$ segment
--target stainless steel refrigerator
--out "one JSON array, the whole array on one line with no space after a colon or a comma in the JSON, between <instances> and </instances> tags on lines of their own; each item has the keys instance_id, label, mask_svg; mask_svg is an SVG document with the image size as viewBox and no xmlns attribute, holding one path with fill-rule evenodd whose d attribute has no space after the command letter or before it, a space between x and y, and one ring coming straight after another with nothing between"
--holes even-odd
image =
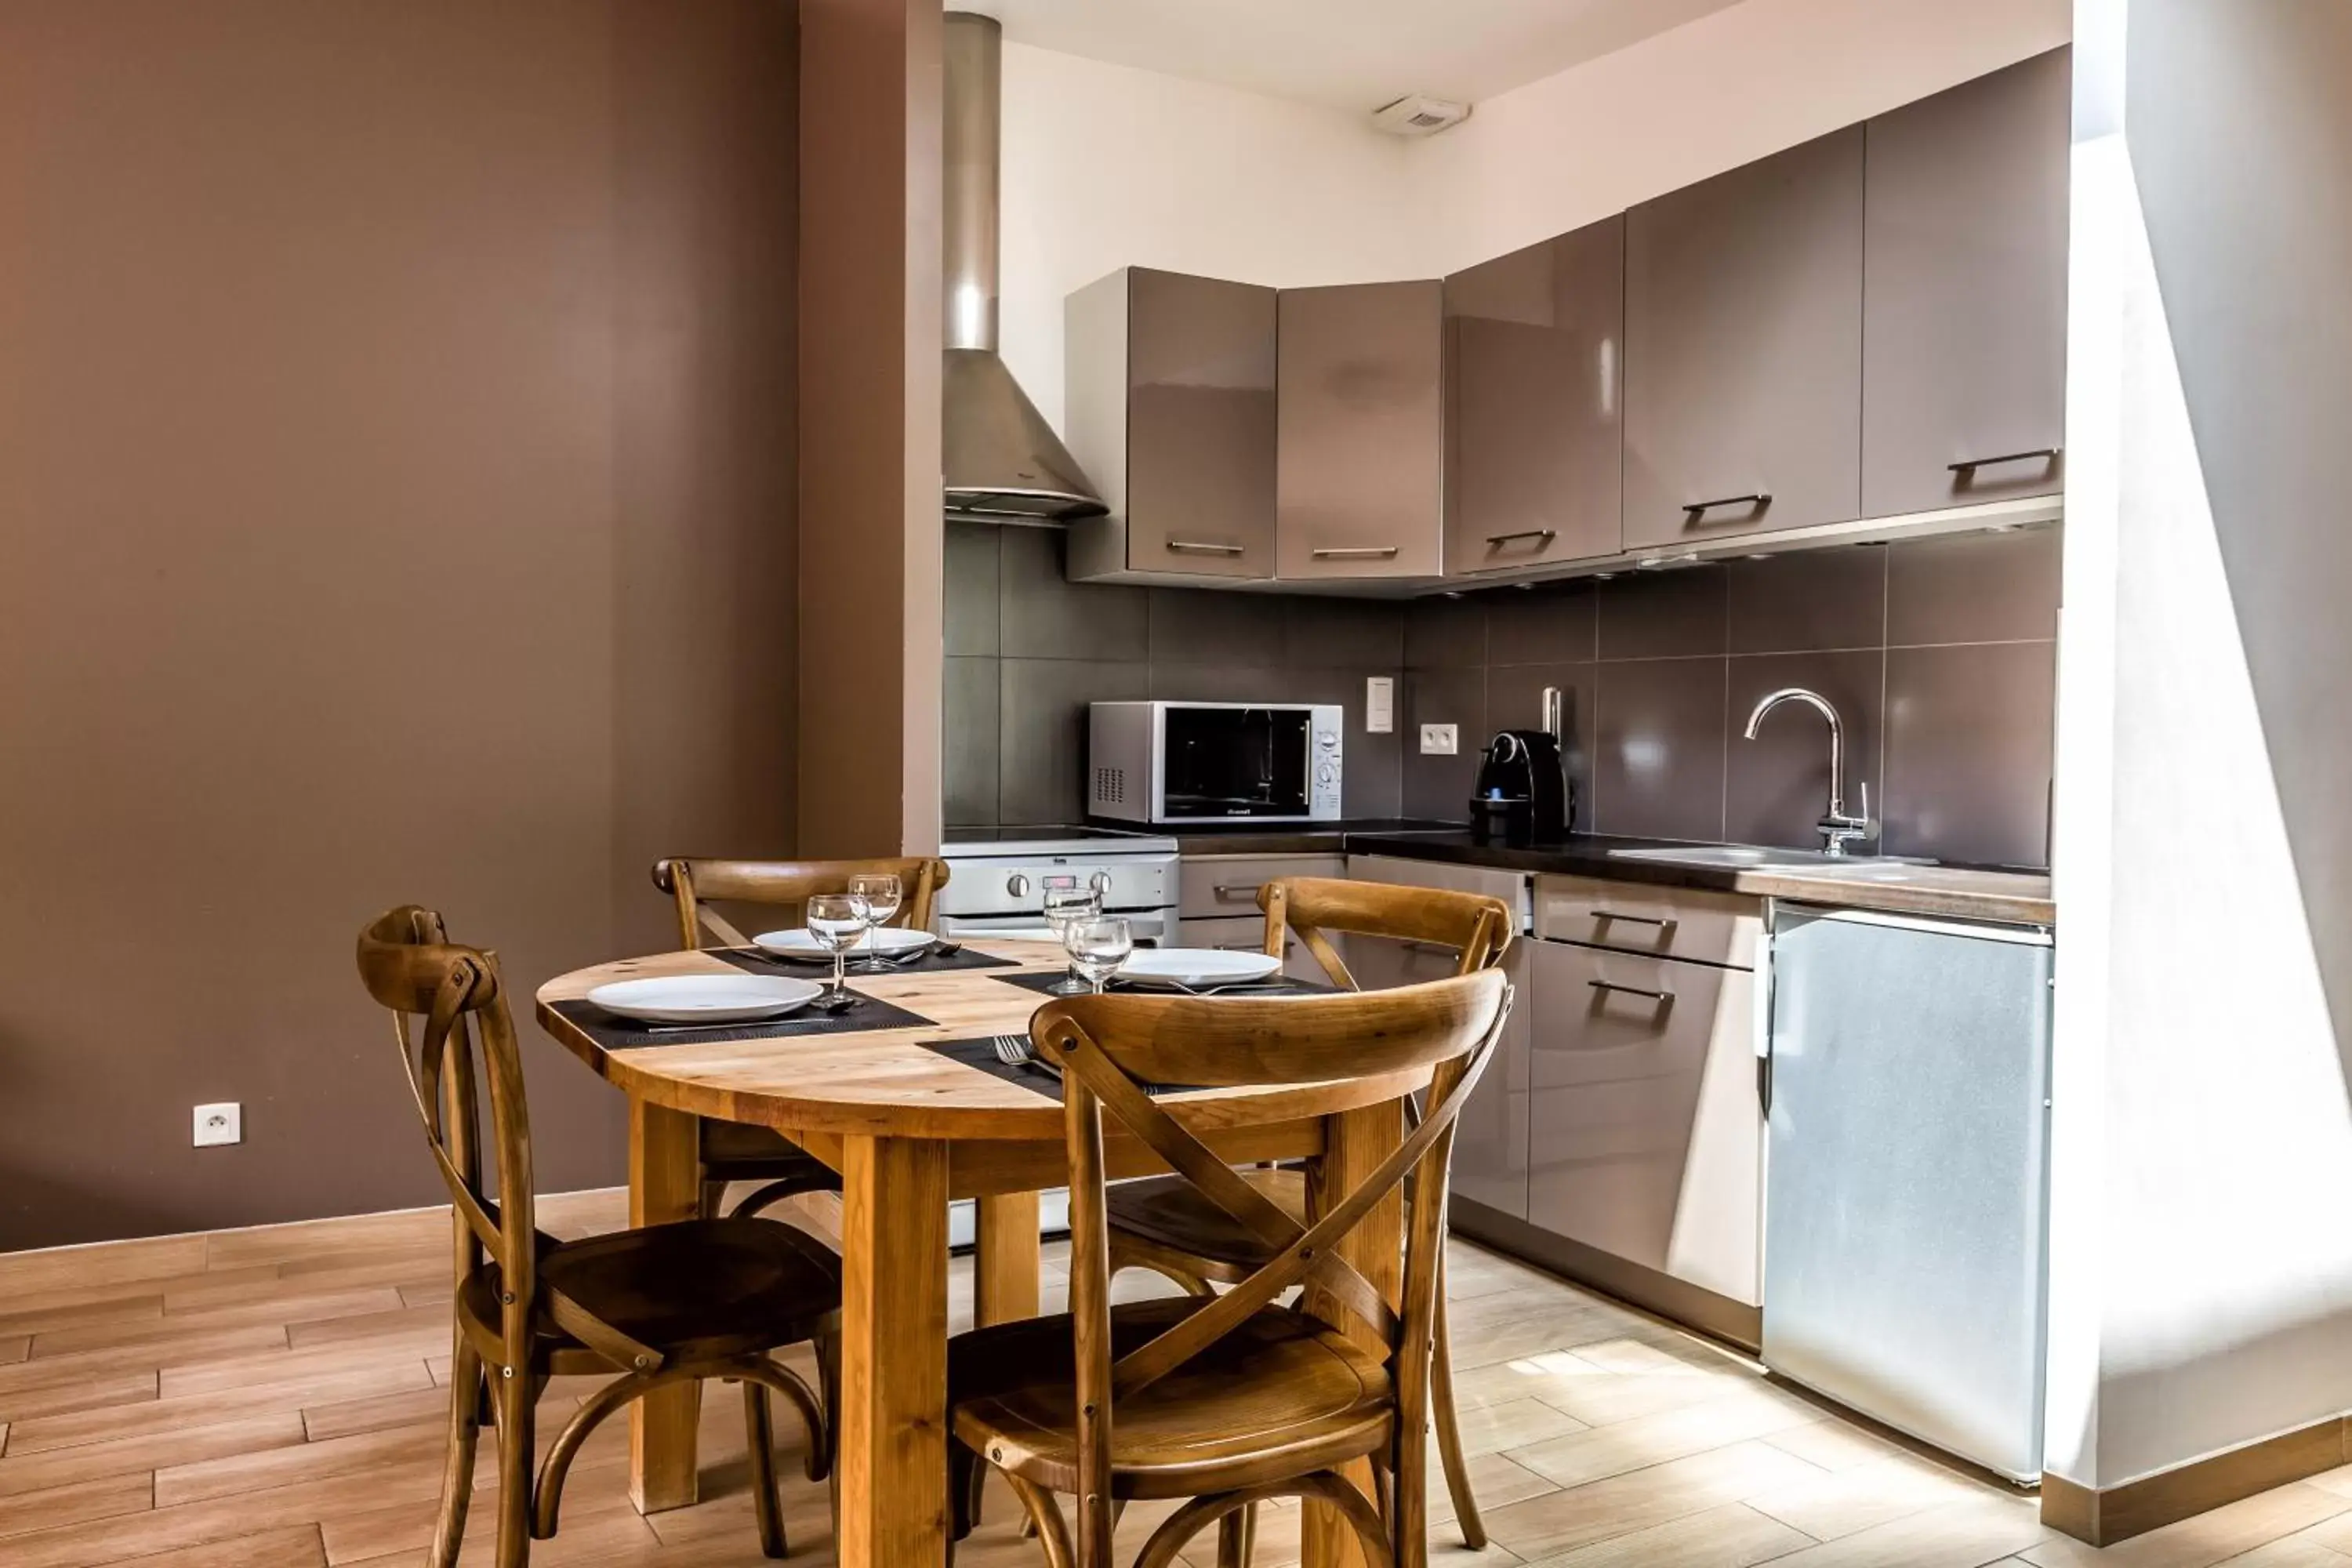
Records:
<instances>
[{"instance_id":1,"label":"stainless steel refrigerator","mask_svg":"<svg viewBox=\"0 0 2352 1568\"><path fill-rule=\"evenodd\" d=\"M1772 1370L1914 1436L2022 1482L2042 1474L2052 945L2048 931L1780 906L1772 931L1762 1356Z\"/></svg>"}]
</instances>

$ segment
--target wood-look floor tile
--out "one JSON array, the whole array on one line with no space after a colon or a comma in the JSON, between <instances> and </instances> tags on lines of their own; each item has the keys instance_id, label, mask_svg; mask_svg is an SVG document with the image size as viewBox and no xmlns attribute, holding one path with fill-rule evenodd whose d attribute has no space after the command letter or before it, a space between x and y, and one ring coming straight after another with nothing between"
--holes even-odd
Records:
<instances>
[{"instance_id":1,"label":"wood-look floor tile","mask_svg":"<svg viewBox=\"0 0 2352 1568\"><path fill-rule=\"evenodd\" d=\"M1734 1390L1712 1400L1584 1430L1511 1452L1515 1461L1566 1488L1766 1436L1813 1420L1814 1416L1753 1390Z\"/></svg>"},{"instance_id":2,"label":"wood-look floor tile","mask_svg":"<svg viewBox=\"0 0 2352 1568\"><path fill-rule=\"evenodd\" d=\"M384 1283L344 1283L297 1291L281 1277L276 1293L251 1297L189 1294L166 1302L168 1319L199 1327L236 1322L274 1321L289 1327L290 1340L296 1328L316 1322L398 1310L402 1304L397 1286ZM317 1280L303 1282L315 1288Z\"/></svg>"},{"instance_id":3,"label":"wood-look floor tile","mask_svg":"<svg viewBox=\"0 0 2352 1568\"><path fill-rule=\"evenodd\" d=\"M84 1382L43 1386L0 1394L0 1416L16 1424L43 1416L152 1401L157 1397L158 1373L152 1370L95 1377Z\"/></svg>"},{"instance_id":4,"label":"wood-look floor tile","mask_svg":"<svg viewBox=\"0 0 2352 1568\"><path fill-rule=\"evenodd\" d=\"M1811 1544L1811 1537L1736 1502L1596 1542L1539 1562L1536 1568L1748 1568Z\"/></svg>"},{"instance_id":5,"label":"wood-look floor tile","mask_svg":"<svg viewBox=\"0 0 2352 1568\"><path fill-rule=\"evenodd\" d=\"M1532 1397L1520 1400L1464 1406L1458 1412L1458 1427L1465 1454L1482 1454L1520 1449L1547 1440L1587 1432L1586 1425L1556 1407Z\"/></svg>"},{"instance_id":6,"label":"wood-look floor tile","mask_svg":"<svg viewBox=\"0 0 2352 1568\"><path fill-rule=\"evenodd\" d=\"M557 1535L551 1541L533 1542L533 1568L546 1568L653 1548L660 1543L648 1521L637 1515L625 1498L625 1477L608 1465L574 1472L575 1486L567 1486ZM436 1529L439 1505L436 1498L325 1520L320 1526L329 1564L404 1562L423 1564ZM498 1531L497 1489L478 1489L469 1507L461 1561L488 1560ZM807 1532L791 1528L800 1521L787 1510L787 1531L801 1538L793 1542L793 1560L803 1561ZM746 1532L752 1531L748 1505L744 1512Z\"/></svg>"},{"instance_id":7,"label":"wood-look floor tile","mask_svg":"<svg viewBox=\"0 0 2352 1568\"><path fill-rule=\"evenodd\" d=\"M1771 1434L1766 1440L1832 1473L1889 1458L1905 1451L1896 1445L1865 1430L1832 1417Z\"/></svg>"},{"instance_id":8,"label":"wood-look floor tile","mask_svg":"<svg viewBox=\"0 0 2352 1568\"><path fill-rule=\"evenodd\" d=\"M450 1343L450 1314L446 1304L411 1309L399 1303L396 1291L387 1293L388 1304L376 1310L353 1315L326 1317L314 1321L287 1318L289 1342L297 1350L365 1342L379 1344L389 1341L417 1345L420 1354L445 1348Z\"/></svg>"},{"instance_id":9,"label":"wood-look floor tile","mask_svg":"<svg viewBox=\"0 0 2352 1568\"><path fill-rule=\"evenodd\" d=\"M43 1331L34 1337L36 1358L185 1342L197 1335L247 1331L255 1343L268 1344L271 1338L263 1330L277 1331L277 1343L287 1343L287 1325L300 1320L289 1310L295 1302L259 1300L184 1312L162 1312L151 1318L78 1323ZM396 1302L396 1293L386 1287L372 1292L373 1300L362 1308L352 1294L319 1299L314 1305L330 1310L338 1301L358 1311L380 1310L386 1301Z\"/></svg>"},{"instance_id":10,"label":"wood-look floor tile","mask_svg":"<svg viewBox=\"0 0 2352 1568\"><path fill-rule=\"evenodd\" d=\"M445 1426L436 1422L390 1428L159 1468L154 1475L156 1506L165 1508L320 1479L408 1460L436 1461L444 1455Z\"/></svg>"},{"instance_id":11,"label":"wood-look floor tile","mask_svg":"<svg viewBox=\"0 0 2352 1568\"><path fill-rule=\"evenodd\" d=\"M1534 1560L1740 1500L1822 1474L1806 1462L1761 1442L1750 1440L1565 1489L1485 1513L1490 1536L1523 1558Z\"/></svg>"},{"instance_id":12,"label":"wood-look floor tile","mask_svg":"<svg viewBox=\"0 0 2352 1568\"><path fill-rule=\"evenodd\" d=\"M414 1361L422 1366L424 1356L404 1342L396 1344L367 1346L328 1345L301 1350L281 1347L181 1366L163 1366L159 1391L166 1398L240 1389L261 1384L281 1384L326 1380L348 1374L383 1373L388 1367Z\"/></svg>"},{"instance_id":13,"label":"wood-look floor tile","mask_svg":"<svg viewBox=\"0 0 2352 1568\"><path fill-rule=\"evenodd\" d=\"M122 1568L323 1568L326 1561L319 1531L315 1526L298 1526L247 1537L146 1556L124 1564Z\"/></svg>"},{"instance_id":14,"label":"wood-look floor tile","mask_svg":"<svg viewBox=\"0 0 2352 1568\"><path fill-rule=\"evenodd\" d=\"M29 1356L34 1337L28 1333L0 1337L0 1363L13 1363L24 1361Z\"/></svg>"},{"instance_id":15,"label":"wood-look floor tile","mask_svg":"<svg viewBox=\"0 0 2352 1568\"><path fill-rule=\"evenodd\" d=\"M285 1350L285 1329L273 1324L255 1324L192 1331L149 1343L48 1355L0 1366L0 1396L21 1390L134 1372L208 1364Z\"/></svg>"},{"instance_id":16,"label":"wood-look floor tile","mask_svg":"<svg viewBox=\"0 0 2352 1568\"><path fill-rule=\"evenodd\" d=\"M415 1250L449 1243L454 1232L450 1209L445 1206L355 1216L345 1216L210 1234L204 1253L205 1268L220 1269L261 1263L282 1265L357 1253Z\"/></svg>"},{"instance_id":17,"label":"wood-look floor tile","mask_svg":"<svg viewBox=\"0 0 2352 1568\"><path fill-rule=\"evenodd\" d=\"M133 1280L145 1280L199 1273L205 1268L207 1237L193 1235L0 1255L0 1300L12 1300L47 1291L92 1289Z\"/></svg>"},{"instance_id":18,"label":"wood-look floor tile","mask_svg":"<svg viewBox=\"0 0 2352 1568\"><path fill-rule=\"evenodd\" d=\"M2299 1534L2263 1545L2248 1552L2225 1560L2225 1568L2344 1568L2352 1563L2352 1558Z\"/></svg>"},{"instance_id":19,"label":"wood-look floor tile","mask_svg":"<svg viewBox=\"0 0 2352 1568\"><path fill-rule=\"evenodd\" d=\"M155 1293L126 1296L107 1296L95 1300L46 1307L29 1307L11 1300L5 1312L0 1314L0 1335L38 1334L45 1331L97 1324L158 1321L163 1314L163 1296Z\"/></svg>"},{"instance_id":20,"label":"wood-look floor tile","mask_svg":"<svg viewBox=\"0 0 2352 1568\"><path fill-rule=\"evenodd\" d=\"M250 1301L284 1300L373 1288L396 1289L403 1283L447 1277L451 1263L446 1252L428 1257L359 1255L340 1267L314 1268L290 1275L275 1264L223 1271L173 1284L164 1293L166 1313L187 1313Z\"/></svg>"},{"instance_id":21,"label":"wood-look floor tile","mask_svg":"<svg viewBox=\"0 0 2352 1568\"><path fill-rule=\"evenodd\" d=\"M1781 1568L1976 1568L2026 1551L2056 1537L2040 1525L2035 1503L2023 1497L1988 1495L1932 1509L1773 1560Z\"/></svg>"},{"instance_id":22,"label":"wood-look floor tile","mask_svg":"<svg viewBox=\"0 0 2352 1568\"><path fill-rule=\"evenodd\" d=\"M0 1500L0 1559L14 1566L21 1562L18 1538L32 1532L146 1511L152 1507L152 1481L146 1473L132 1473L79 1482Z\"/></svg>"},{"instance_id":23,"label":"wood-look floor tile","mask_svg":"<svg viewBox=\"0 0 2352 1568\"><path fill-rule=\"evenodd\" d=\"M1553 1482L1519 1465L1505 1454L1470 1455L1465 1461L1475 1500L1481 1514L1559 1489ZM1455 1511L1441 1463L1433 1450L1427 1489L1432 1521L1442 1529L1455 1518Z\"/></svg>"},{"instance_id":24,"label":"wood-look floor tile","mask_svg":"<svg viewBox=\"0 0 2352 1568\"><path fill-rule=\"evenodd\" d=\"M1822 1541L1836 1539L1931 1508L1985 1495L1986 1486L1927 1460L1906 1455L1892 1455L1750 1500L1751 1507Z\"/></svg>"},{"instance_id":25,"label":"wood-look floor tile","mask_svg":"<svg viewBox=\"0 0 2352 1568\"><path fill-rule=\"evenodd\" d=\"M209 1424L267 1412L296 1413L310 1405L430 1386L422 1361L404 1358L353 1367L348 1364L285 1381L258 1375L236 1386L79 1409L20 1420L11 1434L11 1454Z\"/></svg>"},{"instance_id":26,"label":"wood-look floor tile","mask_svg":"<svg viewBox=\"0 0 2352 1568\"><path fill-rule=\"evenodd\" d=\"M304 1429L299 1415L278 1412L206 1426L184 1426L94 1443L0 1458L0 1496L13 1496L103 1477L152 1472L163 1467L200 1462L303 1444Z\"/></svg>"}]
</instances>

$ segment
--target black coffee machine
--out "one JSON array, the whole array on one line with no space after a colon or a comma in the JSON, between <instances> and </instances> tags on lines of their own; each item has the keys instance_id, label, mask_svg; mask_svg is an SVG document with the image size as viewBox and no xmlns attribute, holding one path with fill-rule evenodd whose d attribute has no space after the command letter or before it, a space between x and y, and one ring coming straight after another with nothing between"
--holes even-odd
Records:
<instances>
[{"instance_id":1,"label":"black coffee machine","mask_svg":"<svg viewBox=\"0 0 2352 1568\"><path fill-rule=\"evenodd\" d=\"M1560 844L1566 839L1570 814L1570 792L1559 742L1552 734L1541 730L1508 730L1496 733L1486 749L1475 778L1475 794L1469 804L1474 841L1481 845L1497 843L1512 847Z\"/></svg>"}]
</instances>

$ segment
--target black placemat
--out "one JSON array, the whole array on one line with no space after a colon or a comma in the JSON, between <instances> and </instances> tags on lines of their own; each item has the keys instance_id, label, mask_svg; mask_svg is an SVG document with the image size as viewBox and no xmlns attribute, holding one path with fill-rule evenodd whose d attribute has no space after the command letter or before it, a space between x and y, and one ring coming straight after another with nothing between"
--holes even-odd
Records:
<instances>
[{"instance_id":1,"label":"black placemat","mask_svg":"<svg viewBox=\"0 0 2352 1568\"><path fill-rule=\"evenodd\" d=\"M704 949L710 955L749 973L824 980L830 977L830 963L800 962L780 958L756 948ZM1017 967L1017 961L993 957L965 947L948 956L930 952L919 959L889 965L888 973L902 974ZM881 973L864 976L856 966L866 955L853 954L849 978L885 978Z\"/></svg>"},{"instance_id":2,"label":"black placemat","mask_svg":"<svg viewBox=\"0 0 2352 1568\"><path fill-rule=\"evenodd\" d=\"M552 1008L605 1049L628 1049L654 1047L754 1041L903 1027L937 1027L935 1021L905 1008L863 994L852 1007L835 1016L807 1009L780 1018L737 1025L672 1029L625 1020L583 999L555 1002Z\"/></svg>"},{"instance_id":3,"label":"black placemat","mask_svg":"<svg viewBox=\"0 0 2352 1568\"><path fill-rule=\"evenodd\" d=\"M1113 979L1108 987L1111 992L1126 994L1195 995L1207 994L1223 997L1253 998L1339 994L1338 988L1326 984L1283 977L1262 983L1233 984L1204 988L1199 992L1187 992L1163 985L1149 985ZM1065 971L1053 971L996 975L999 981L1043 994L1052 994L1051 988L1066 977Z\"/></svg>"},{"instance_id":4,"label":"black placemat","mask_svg":"<svg viewBox=\"0 0 2352 1568\"><path fill-rule=\"evenodd\" d=\"M1061 1079L1053 1071L1040 1065L1013 1066L1001 1061L994 1053L992 1037L924 1042L925 1047L952 1060L1014 1084L1057 1104L1063 1100ZM1153 1097L1187 1091L1187 1086L1167 1085L1144 1085L1146 1093Z\"/></svg>"}]
</instances>

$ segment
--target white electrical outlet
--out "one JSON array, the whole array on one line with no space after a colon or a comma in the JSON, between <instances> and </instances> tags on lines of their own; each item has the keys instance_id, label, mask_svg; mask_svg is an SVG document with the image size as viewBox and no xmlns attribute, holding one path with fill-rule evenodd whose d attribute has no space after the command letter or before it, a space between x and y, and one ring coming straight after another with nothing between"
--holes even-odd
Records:
<instances>
[{"instance_id":1,"label":"white electrical outlet","mask_svg":"<svg viewBox=\"0 0 2352 1568\"><path fill-rule=\"evenodd\" d=\"M199 1147L241 1143L241 1105L236 1101L197 1105L194 1110L194 1145Z\"/></svg>"},{"instance_id":2,"label":"white electrical outlet","mask_svg":"<svg viewBox=\"0 0 2352 1568\"><path fill-rule=\"evenodd\" d=\"M1420 725L1420 752L1425 755L1454 755L1457 750L1457 727L1450 722Z\"/></svg>"},{"instance_id":3,"label":"white electrical outlet","mask_svg":"<svg viewBox=\"0 0 2352 1568\"><path fill-rule=\"evenodd\" d=\"M1386 734L1393 731L1393 694L1394 681L1392 677L1374 676L1367 678L1365 716L1365 729L1368 733Z\"/></svg>"}]
</instances>

